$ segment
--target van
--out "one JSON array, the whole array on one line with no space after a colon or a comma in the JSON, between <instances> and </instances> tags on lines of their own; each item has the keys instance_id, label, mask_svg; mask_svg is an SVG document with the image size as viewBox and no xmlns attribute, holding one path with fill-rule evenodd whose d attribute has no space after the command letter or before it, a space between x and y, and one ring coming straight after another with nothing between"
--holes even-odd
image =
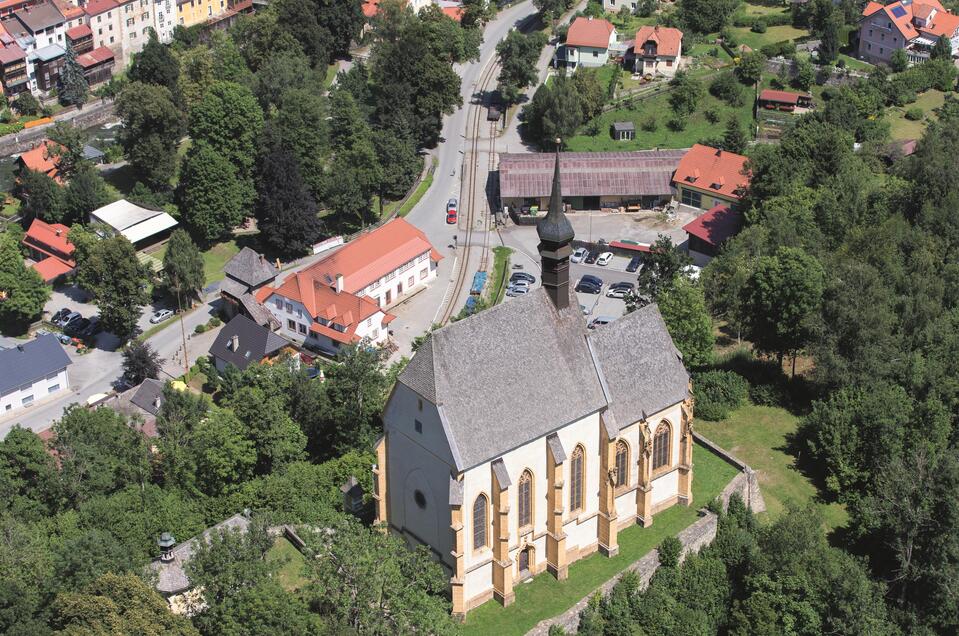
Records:
<instances>
[{"instance_id":1,"label":"van","mask_svg":"<svg viewBox=\"0 0 959 636\"><path fill-rule=\"evenodd\" d=\"M609 316L596 316L588 325L588 329L594 329L600 326L606 325L614 321L616 318Z\"/></svg>"}]
</instances>

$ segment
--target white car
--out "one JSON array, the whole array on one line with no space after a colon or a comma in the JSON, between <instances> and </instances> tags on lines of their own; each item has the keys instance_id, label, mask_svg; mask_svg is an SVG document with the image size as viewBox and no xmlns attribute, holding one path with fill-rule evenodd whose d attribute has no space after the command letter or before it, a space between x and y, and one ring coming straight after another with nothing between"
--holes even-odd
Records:
<instances>
[{"instance_id":1,"label":"white car","mask_svg":"<svg viewBox=\"0 0 959 636\"><path fill-rule=\"evenodd\" d=\"M530 289L529 285L516 285L508 288L506 292L506 296L511 297L521 296L529 293Z\"/></svg>"},{"instance_id":2,"label":"white car","mask_svg":"<svg viewBox=\"0 0 959 636\"><path fill-rule=\"evenodd\" d=\"M585 248L581 247L575 250L572 255L570 259L571 263L579 263L583 262L588 255L589 251Z\"/></svg>"},{"instance_id":3,"label":"white car","mask_svg":"<svg viewBox=\"0 0 959 636\"><path fill-rule=\"evenodd\" d=\"M151 316L150 321L151 324L157 324L166 320L173 316L174 312L168 309L164 309L156 312Z\"/></svg>"},{"instance_id":4,"label":"white car","mask_svg":"<svg viewBox=\"0 0 959 636\"><path fill-rule=\"evenodd\" d=\"M614 255L610 252L603 252L597 259L596 264L599 266L607 266L611 261Z\"/></svg>"}]
</instances>

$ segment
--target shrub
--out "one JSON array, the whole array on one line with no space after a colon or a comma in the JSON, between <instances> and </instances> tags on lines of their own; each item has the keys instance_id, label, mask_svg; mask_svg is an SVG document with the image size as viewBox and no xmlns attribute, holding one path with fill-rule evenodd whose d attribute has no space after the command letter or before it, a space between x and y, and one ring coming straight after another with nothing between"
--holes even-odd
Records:
<instances>
[{"instance_id":1,"label":"shrub","mask_svg":"<svg viewBox=\"0 0 959 636\"><path fill-rule=\"evenodd\" d=\"M655 132L658 128L658 123L656 118L654 115L650 115L642 121L641 126L642 130L649 132Z\"/></svg>"},{"instance_id":2,"label":"shrub","mask_svg":"<svg viewBox=\"0 0 959 636\"><path fill-rule=\"evenodd\" d=\"M749 386L746 380L738 374L731 371L712 370L693 374L693 390L696 402L696 415L706 420L717 421L725 419L733 409L737 408L743 404L748 396Z\"/></svg>"},{"instance_id":3,"label":"shrub","mask_svg":"<svg viewBox=\"0 0 959 636\"><path fill-rule=\"evenodd\" d=\"M207 324L210 329L218 327L222 324L222 321L217 317L215 316L211 318L210 319Z\"/></svg>"},{"instance_id":4,"label":"shrub","mask_svg":"<svg viewBox=\"0 0 959 636\"><path fill-rule=\"evenodd\" d=\"M658 547L658 554L659 562L662 567L676 567L679 563L679 559L681 555L683 547L679 539L673 536L669 536L664 539Z\"/></svg>"},{"instance_id":5,"label":"shrub","mask_svg":"<svg viewBox=\"0 0 959 636\"><path fill-rule=\"evenodd\" d=\"M749 397L751 402L760 406L786 406L789 402L789 397L786 388L780 383L763 384L753 385L749 387Z\"/></svg>"},{"instance_id":6,"label":"shrub","mask_svg":"<svg viewBox=\"0 0 959 636\"><path fill-rule=\"evenodd\" d=\"M744 103L745 97L745 89L730 71L722 73L713 80L709 87L709 93L732 106L740 106Z\"/></svg>"},{"instance_id":7,"label":"shrub","mask_svg":"<svg viewBox=\"0 0 959 636\"><path fill-rule=\"evenodd\" d=\"M785 41L766 45L760 48L761 53L768 58L778 57L793 58L796 53L796 47L793 42Z\"/></svg>"},{"instance_id":8,"label":"shrub","mask_svg":"<svg viewBox=\"0 0 959 636\"><path fill-rule=\"evenodd\" d=\"M924 116L924 110L918 107L913 107L906 110L905 114L905 118L911 121L918 121L922 120Z\"/></svg>"},{"instance_id":9,"label":"shrub","mask_svg":"<svg viewBox=\"0 0 959 636\"><path fill-rule=\"evenodd\" d=\"M716 124L720 119L718 114L715 109L709 108L704 111L704 115L708 122L712 124Z\"/></svg>"},{"instance_id":10,"label":"shrub","mask_svg":"<svg viewBox=\"0 0 959 636\"><path fill-rule=\"evenodd\" d=\"M196 334L200 334L204 333L207 329L206 325L204 324L200 324L195 327L195 330L194 330Z\"/></svg>"},{"instance_id":11,"label":"shrub","mask_svg":"<svg viewBox=\"0 0 959 636\"><path fill-rule=\"evenodd\" d=\"M767 33L767 25L765 21L760 19L755 21L752 25L750 30L755 33Z\"/></svg>"},{"instance_id":12,"label":"shrub","mask_svg":"<svg viewBox=\"0 0 959 636\"><path fill-rule=\"evenodd\" d=\"M667 123L667 127L674 132L678 132L684 130L686 126L687 122L684 117L677 116L670 119Z\"/></svg>"},{"instance_id":13,"label":"shrub","mask_svg":"<svg viewBox=\"0 0 959 636\"><path fill-rule=\"evenodd\" d=\"M714 58L718 58L719 56L719 49L716 47L712 47L707 53L707 55Z\"/></svg>"}]
</instances>

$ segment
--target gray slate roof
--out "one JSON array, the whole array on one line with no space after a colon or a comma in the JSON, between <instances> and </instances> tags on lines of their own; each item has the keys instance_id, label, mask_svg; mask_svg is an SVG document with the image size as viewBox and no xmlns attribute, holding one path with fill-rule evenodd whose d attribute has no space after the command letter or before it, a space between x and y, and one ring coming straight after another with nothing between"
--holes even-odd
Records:
<instances>
[{"instance_id":1,"label":"gray slate roof","mask_svg":"<svg viewBox=\"0 0 959 636\"><path fill-rule=\"evenodd\" d=\"M150 563L150 568L157 573L156 589L162 594L169 595L181 593L190 588L190 583L185 568L198 544L198 540L208 541L214 532L227 531L246 532L250 523L250 519L242 514L237 514L204 531L200 536L192 538L174 547L173 552L173 560L169 562L163 562L157 559Z\"/></svg>"},{"instance_id":2,"label":"gray slate roof","mask_svg":"<svg viewBox=\"0 0 959 636\"><path fill-rule=\"evenodd\" d=\"M25 384L30 384L51 374L56 373L70 365L71 361L54 335L47 334L25 343L0 351L0 395Z\"/></svg>"},{"instance_id":3,"label":"gray slate roof","mask_svg":"<svg viewBox=\"0 0 959 636\"><path fill-rule=\"evenodd\" d=\"M31 33L35 34L49 27L64 23L65 19L63 15L52 2L43 2L43 3L22 9L13 14Z\"/></svg>"},{"instance_id":4,"label":"gray slate roof","mask_svg":"<svg viewBox=\"0 0 959 636\"><path fill-rule=\"evenodd\" d=\"M280 336L261 326L246 316L241 314L236 316L226 325L221 330L209 351L211 355L237 367L241 370L286 346L288 342ZM235 334L238 338L238 351L233 351L230 346L231 340Z\"/></svg>"},{"instance_id":5,"label":"gray slate roof","mask_svg":"<svg viewBox=\"0 0 959 636\"><path fill-rule=\"evenodd\" d=\"M243 247L224 267L224 273L228 276L241 282L252 288L257 287L275 278L279 272L275 265L249 247Z\"/></svg>"},{"instance_id":6,"label":"gray slate roof","mask_svg":"<svg viewBox=\"0 0 959 636\"><path fill-rule=\"evenodd\" d=\"M605 410L604 421L614 436L618 428L637 422L686 398L689 378L656 305L647 306L588 334L578 304L573 298L568 309L557 311L542 288L434 332L418 350L397 380L439 407L458 470L466 470L559 429L594 412ZM557 462L566 461L565 452L558 439L547 439Z\"/></svg>"},{"instance_id":7,"label":"gray slate roof","mask_svg":"<svg viewBox=\"0 0 959 636\"><path fill-rule=\"evenodd\" d=\"M685 399L688 394L688 374L656 305L648 305L593 331L588 338L590 346L601 369L610 400L609 411L618 426L627 426Z\"/></svg>"},{"instance_id":8,"label":"gray slate roof","mask_svg":"<svg viewBox=\"0 0 959 636\"><path fill-rule=\"evenodd\" d=\"M427 399L440 405L447 421L451 445L459 451L458 468L463 470L556 430L604 407L606 402L585 341L585 324L575 298L563 312L557 311L544 290L539 288L529 294L433 332L401 374L399 380Z\"/></svg>"},{"instance_id":9,"label":"gray slate roof","mask_svg":"<svg viewBox=\"0 0 959 636\"><path fill-rule=\"evenodd\" d=\"M162 406L162 397L164 385L163 381L152 379L146 379L136 388L134 393L129 402L148 413L155 416L158 412L157 400L159 397Z\"/></svg>"}]
</instances>

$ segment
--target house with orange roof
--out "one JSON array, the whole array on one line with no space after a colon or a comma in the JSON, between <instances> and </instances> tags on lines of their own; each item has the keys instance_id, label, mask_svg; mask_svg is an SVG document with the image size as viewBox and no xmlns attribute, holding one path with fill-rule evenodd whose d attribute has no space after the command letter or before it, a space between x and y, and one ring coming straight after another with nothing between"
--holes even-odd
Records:
<instances>
[{"instance_id":1,"label":"house with orange roof","mask_svg":"<svg viewBox=\"0 0 959 636\"><path fill-rule=\"evenodd\" d=\"M257 291L255 297L271 314L280 327L280 333L290 339L329 353L336 353L340 346L364 341L383 346L388 340L388 325L394 318L386 309L420 291L436 278L437 264L442 257L422 232L403 219L399 218L362 235L314 264L289 276L280 285L264 287Z\"/></svg>"},{"instance_id":2,"label":"house with orange roof","mask_svg":"<svg viewBox=\"0 0 959 636\"><path fill-rule=\"evenodd\" d=\"M69 227L59 223L49 224L39 219L34 219L21 242L28 251L33 262L30 266L39 273L45 282L51 283L73 271L76 265L73 255L75 250L74 246L68 239Z\"/></svg>"},{"instance_id":3,"label":"house with orange roof","mask_svg":"<svg viewBox=\"0 0 959 636\"><path fill-rule=\"evenodd\" d=\"M609 61L611 48L617 43L617 33L614 26L607 20L581 16L575 19L568 29L565 44L557 49L553 64L558 67L565 67L572 70L580 66L587 67L602 67Z\"/></svg>"},{"instance_id":4,"label":"house with orange roof","mask_svg":"<svg viewBox=\"0 0 959 636\"><path fill-rule=\"evenodd\" d=\"M683 33L680 29L656 25L652 26L647 25L641 27L636 33L634 43L634 72L639 73L672 77L680 67Z\"/></svg>"},{"instance_id":5,"label":"house with orange roof","mask_svg":"<svg viewBox=\"0 0 959 636\"><path fill-rule=\"evenodd\" d=\"M947 11L938 0L900 0L886 5L870 1L863 10L860 22L858 52L860 59L876 64L890 62L893 51L904 49L911 64L920 63L929 59L932 49L940 39L947 40L955 57L959 43L959 17Z\"/></svg>"},{"instance_id":6,"label":"house with orange roof","mask_svg":"<svg viewBox=\"0 0 959 636\"><path fill-rule=\"evenodd\" d=\"M696 143L680 160L673 177L672 183L682 204L705 211L720 205L725 205L735 209L749 185L749 175L746 167L747 157L734 153Z\"/></svg>"},{"instance_id":7,"label":"house with orange roof","mask_svg":"<svg viewBox=\"0 0 959 636\"><path fill-rule=\"evenodd\" d=\"M31 149L21 154L16 161L19 171L27 169L43 173L49 176L59 183L62 183L57 166L56 158L52 152L60 145L52 141L45 139Z\"/></svg>"}]
</instances>

